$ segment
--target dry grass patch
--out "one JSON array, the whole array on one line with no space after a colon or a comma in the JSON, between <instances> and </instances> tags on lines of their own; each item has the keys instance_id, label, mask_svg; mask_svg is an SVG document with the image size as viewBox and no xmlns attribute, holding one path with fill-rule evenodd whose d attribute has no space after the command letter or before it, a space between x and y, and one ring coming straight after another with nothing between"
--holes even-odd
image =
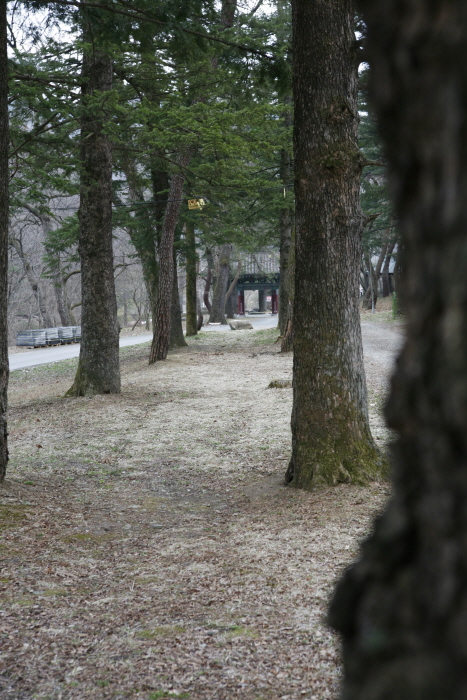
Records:
<instances>
[{"instance_id":1,"label":"dry grass patch","mask_svg":"<svg viewBox=\"0 0 467 700\"><path fill-rule=\"evenodd\" d=\"M0 649L2 698L70 700L185 697L194 700L271 700L336 698L340 675L338 641L323 624L327 604L335 579L355 554L372 516L386 499L386 484L374 484L367 488L345 486L308 493L288 489L281 485L289 456L291 391L269 391L272 380L290 381L292 356L280 354L274 342L278 332L204 333L162 363L148 367L145 346L127 348L122 368L122 395L76 399L62 398L73 378L74 364L12 374L10 401L11 462L6 483L0 491L1 573ZM374 393L384 393L388 362L369 370ZM378 349L373 348L368 361L377 363ZM385 440L384 426L377 424L381 439Z\"/></svg>"}]
</instances>

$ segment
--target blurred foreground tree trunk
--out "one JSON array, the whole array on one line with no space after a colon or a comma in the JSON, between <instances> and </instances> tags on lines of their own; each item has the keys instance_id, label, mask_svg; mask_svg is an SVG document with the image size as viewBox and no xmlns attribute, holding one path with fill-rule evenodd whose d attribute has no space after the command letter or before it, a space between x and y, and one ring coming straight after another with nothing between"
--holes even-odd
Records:
<instances>
[{"instance_id":1,"label":"blurred foreground tree trunk","mask_svg":"<svg viewBox=\"0 0 467 700\"><path fill-rule=\"evenodd\" d=\"M376 521L373 533L363 546L361 560L349 569L339 584L330 611L330 623L343 634L345 679L342 698L355 700L460 700L467 697L467 218L467 5L464 0L361 0L367 29L373 103L389 163L389 178L402 239L402 276L399 288L407 320L407 338L399 358L386 411L389 426L399 433L393 447L393 495L384 513Z\"/></svg>"},{"instance_id":2,"label":"blurred foreground tree trunk","mask_svg":"<svg viewBox=\"0 0 467 700\"><path fill-rule=\"evenodd\" d=\"M3 2L0 8L0 482L4 480L8 459L7 428L7 394L9 373L8 350L8 327L7 323L8 313L8 233L9 211L9 173L8 162L9 140L8 95L7 23L6 8L7 3Z\"/></svg>"},{"instance_id":3,"label":"blurred foreground tree trunk","mask_svg":"<svg viewBox=\"0 0 467 700\"><path fill-rule=\"evenodd\" d=\"M349 0L293 0L294 152L295 167L296 229L295 290L293 316L294 336L294 393L292 417L292 457L285 479L296 487L310 488L317 483L334 484L340 482L364 483L381 474L382 458L373 441L369 426L358 300L363 216L359 202L361 158L357 143L358 109L358 63L355 44L353 3Z\"/></svg>"}]
</instances>

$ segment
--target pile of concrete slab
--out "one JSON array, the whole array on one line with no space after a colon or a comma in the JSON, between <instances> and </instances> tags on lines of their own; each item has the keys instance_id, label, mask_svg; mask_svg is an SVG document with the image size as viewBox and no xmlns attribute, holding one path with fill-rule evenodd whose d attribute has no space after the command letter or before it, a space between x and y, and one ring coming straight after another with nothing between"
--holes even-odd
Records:
<instances>
[{"instance_id":1,"label":"pile of concrete slab","mask_svg":"<svg viewBox=\"0 0 467 700\"><path fill-rule=\"evenodd\" d=\"M78 343L81 341L81 326L73 326L69 327L63 327L40 329L21 331L17 333L17 338L16 345L27 347L40 347Z\"/></svg>"}]
</instances>

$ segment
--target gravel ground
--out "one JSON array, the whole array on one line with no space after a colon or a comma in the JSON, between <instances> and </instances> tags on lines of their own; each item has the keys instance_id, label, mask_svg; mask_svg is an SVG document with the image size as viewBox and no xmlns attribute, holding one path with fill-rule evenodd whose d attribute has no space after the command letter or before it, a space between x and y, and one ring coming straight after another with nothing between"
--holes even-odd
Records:
<instances>
[{"instance_id":1,"label":"gravel ground","mask_svg":"<svg viewBox=\"0 0 467 700\"><path fill-rule=\"evenodd\" d=\"M76 359L13 373L10 394L10 447L12 457L5 486L0 490L0 527L1 531L0 690L1 698L53 700L188 698L192 700L323 700L337 697L340 677L339 642L324 624L325 609L336 578L358 551L358 544L387 496L387 483L376 483L364 488L343 485L310 493L287 489L282 484L289 453L291 389L267 389L271 380L292 378L291 356L279 354L275 330L202 334L162 363L147 367L147 346L128 347L122 354L122 395L75 399L62 398L73 377ZM382 446L388 436L380 415L388 376L402 334L396 327L366 319L362 323L373 433Z\"/></svg>"}]
</instances>

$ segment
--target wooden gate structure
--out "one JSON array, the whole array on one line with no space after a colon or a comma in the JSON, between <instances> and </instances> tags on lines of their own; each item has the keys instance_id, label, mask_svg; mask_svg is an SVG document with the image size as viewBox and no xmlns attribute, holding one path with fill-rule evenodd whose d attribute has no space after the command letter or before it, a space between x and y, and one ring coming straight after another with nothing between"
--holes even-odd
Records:
<instances>
[{"instance_id":1,"label":"wooden gate structure","mask_svg":"<svg viewBox=\"0 0 467 700\"><path fill-rule=\"evenodd\" d=\"M278 314L278 296L280 280L279 265L279 261L277 257L274 253L267 252L265 253L251 254L246 262L244 266L245 272L239 276L235 289L237 293L237 311L238 315L245 315L245 290L259 291L259 310L265 312L266 308L267 295L271 295L271 306L272 314Z\"/></svg>"}]
</instances>

